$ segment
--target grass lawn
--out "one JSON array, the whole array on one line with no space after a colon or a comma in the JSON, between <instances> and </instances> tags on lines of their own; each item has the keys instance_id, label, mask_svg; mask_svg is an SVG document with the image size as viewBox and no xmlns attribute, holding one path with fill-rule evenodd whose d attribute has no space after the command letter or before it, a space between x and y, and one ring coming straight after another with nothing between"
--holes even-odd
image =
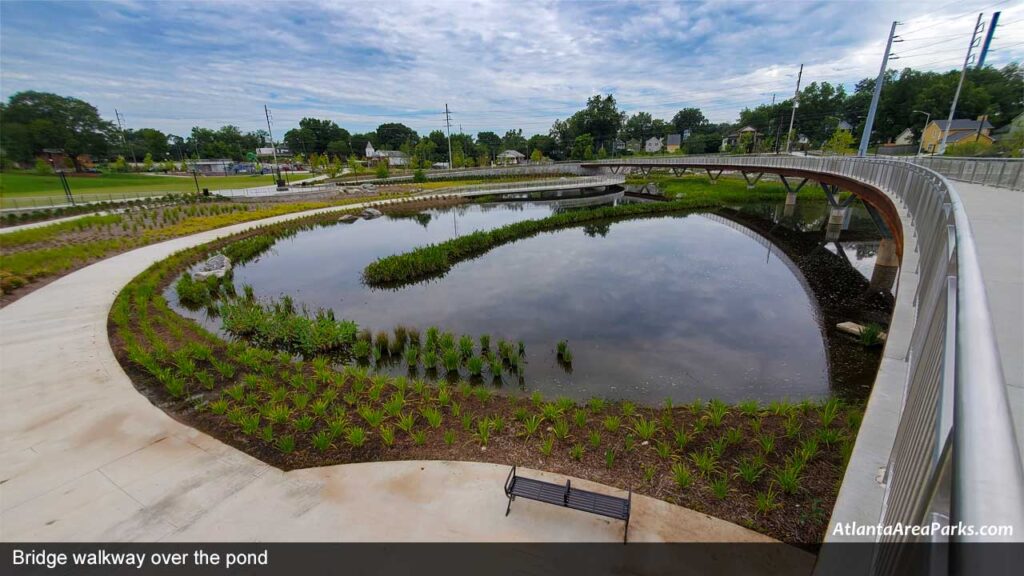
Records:
<instances>
[{"instance_id":1,"label":"grass lawn","mask_svg":"<svg viewBox=\"0 0 1024 576\"><path fill-rule=\"evenodd\" d=\"M68 181L76 200L82 201L116 199L120 196L160 195L168 193L195 191L195 181L190 177L130 174L103 174L84 176L69 176ZM55 175L41 176L27 173L5 172L0 174L0 203L4 208L34 203L49 204L51 197L54 203L62 203L64 194L59 178ZM245 188L273 184L273 175L243 176L199 177L199 187L212 190Z\"/></svg>"}]
</instances>

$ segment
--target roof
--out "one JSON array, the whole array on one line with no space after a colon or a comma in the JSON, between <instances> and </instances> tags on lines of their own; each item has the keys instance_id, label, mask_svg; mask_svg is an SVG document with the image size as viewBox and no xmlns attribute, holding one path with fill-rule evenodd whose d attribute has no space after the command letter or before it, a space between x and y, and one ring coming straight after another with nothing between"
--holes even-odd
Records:
<instances>
[{"instance_id":1,"label":"roof","mask_svg":"<svg viewBox=\"0 0 1024 576\"><path fill-rule=\"evenodd\" d=\"M681 134L670 134L667 141L668 145L679 145L681 142Z\"/></svg>"},{"instance_id":2,"label":"roof","mask_svg":"<svg viewBox=\"0 0 1024 576\"><path fill-rule=\"evenodd\" d=\"M852 130L853 126L844 120L841 120L837 126L839 129L844 130Z\"/></svg>"},{"instance_id":3,"label":"roof","mask_svg":"<svg viewBox=\"0 0 1024 576\"><path fill-rule=\"evenodd\" d=\"M199 160L188 160L189 163L196 164L218 164L229 163L234 162L230 159L203 159Z\"/></svg>"},{"instance_id":4,"label":"roof","mask_svg":"<svg viewBox=\"0 0 1024 576\"><path fill-rule=\"evenodd\" d=\"M661 142L661 138L652 136L652 137L646 140L647 143L657 142L659 143Z\"/></svg>"},{"instance_id":5,"label":"roof","mask_svg":"<svg viewBox=\"0 0 1024 576\"><path fill-rule=\"evenodd\" d=\"M386 150L379 150L374 154L378 157L401 158L407 157L406 153L400 151Z\"/></svg>"},{"instance_id":6,"label":"roof","mask_svg":"<svg viewBox=\"0 0 1024 576\"><path fill-rule=\"evenodd\" d=\"M950 130L977 130L979 126L979 120L959 119L954 119ZM933 120L932 122L936 123L940 130L946 130L947 128L948 120ZM986 120L981 125L981 129L991 129L992 125Z\"/></svg>"},{"instance_id":7,"label":"roof","mask_svg":"<svg viewBox=\"0 0 1024 576\"><path fill-rule=\"evenodd\" d=\"M498 154L498 158L525 158L525 155L513 149L508 149Z\"/></svg>"}]
</instances>

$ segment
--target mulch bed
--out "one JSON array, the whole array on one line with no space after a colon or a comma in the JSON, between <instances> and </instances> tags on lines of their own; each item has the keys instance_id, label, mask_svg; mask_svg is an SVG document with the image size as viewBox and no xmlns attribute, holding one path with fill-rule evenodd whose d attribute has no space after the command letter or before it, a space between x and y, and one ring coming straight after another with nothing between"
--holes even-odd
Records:
<instances>
[{"instance_id":1,"label":"mulch bed","mask_svg":"<svg viewBox=\"0 0 1024 576\"><path fill-rule=\"evenodd\" d=\"M397 427L397 416L385 417L385 424L395 427L394 445L386 445L379 430L369 426L357 412L357 406L381 407L398 388L394 377L372 380L337 367L300 408L296 396L306 395L293 379L315 380L320 376L310 361L299 365L277 355L257 369L246 367L232 347L168 309L159 295L183 267L230 241L222 240L162 271L144 316L134 307L130 322L119 327L112 312L109 328L111 344L119 361L140 392L173 417L283 470L348 463L401 460L462 460L526 466L586 479L657 498L747 526L775 538L813 550L821 543L863 407L856 403L845 405L831 425L843 438L829 445L821 443L817 454L805 463L794 493L783 492L773 476L807 439L817 438L824 425L817 404L763 406L754 414L745 414L733 405L716 426L705 405L652 408L609 402L599 409L567 405L559 417L545 419L534 434L527 436L524 415L540 415L549 399L534 399L502 394L488 385L450 386L452 400L460 405L458 416L449 404L439 403L439 387L430 383L421 396L408 387L403 413L418 414L414 430L422 434L420 443ZM209 391L192 383L184 397L173 397L155 376L129 357L128 342L144 342L146 328L172 352L199 342L210 349L213 357L239 366L238 373L228 379L218 377ZM254 415L273 403L297 406L286 423L271 425L275 440L266 442L259 431L246 435L238 423L210 409L214 402L228 400L226 389L244 385L247 399L228 402L229 410ZM326 431L336 414L369 432L366 442L357 449L340 434L322 451L313 447L313 434ZM775 439L775 449L764 456L767 468L753 484L734 476L739 459L763 453L757 435L770 433ZM722 451L716 470L705 477L696 468L691 454L708 450L731 429L739 430L739 440ZM316 417L311 428L300 432L296 424L299 415L312 415L310 404L332 395L328 413ZM501 419L504 428L493 431L485 446L476 432L480 419ZM636 417L659 422L650 442L640 440ZM397 214L447 202L434 200L380 208ZM692 473L692 484L681 489L673 479L673 465L681 464ZM440 427L430 428L419 409L434 406L444 414ZM758 511L756 495L773 492L776 504L769 510ZM729 492L721 499L712 490L712 481L728 476ZM676 430L693 431L693 438L682 450L674 443ZM563 419L570 423L567 438L555 439L555 421ZM295 438L295 449L284 451L277 442L283 434ZM611 432L603 420L615 414L622 426ZM383 393L377 399L368 394L373 382L379 382ZM569 450L577 444L585 447L581 458L573 458ZM590 446L590 432L601 434L598 448ZM800 428L787 436L788 415ZM213 371L208 360L196 362L201 370ZM585 412L583 425L575 423L575 411ZM668 454L658 454L657 445L668 445ZM175 363L165 359L161 364L172 371ZM609 449L615 454L611 467L606 460ZM553 443L549 454L543 453L545 442ZM284 393L283 400L271 400L276 392ZM460 416L471 415L467 427ZM355 381L362 382L357 395ZM356 395L350 403L345 394Z\"/></svg>"}]
</instances>

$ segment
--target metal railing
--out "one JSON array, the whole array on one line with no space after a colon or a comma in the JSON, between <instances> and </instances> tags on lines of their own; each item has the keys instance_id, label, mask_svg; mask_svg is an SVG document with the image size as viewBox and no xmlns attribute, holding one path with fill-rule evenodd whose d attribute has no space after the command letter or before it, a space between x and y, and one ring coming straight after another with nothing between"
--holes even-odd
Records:
<instances>
[{"instance_id":1,"label":"metal railing","mask_svg":"<svg viewBox=\"0 0 1024 576\"><path fill-rule=\"evenodd\" d=\"M584 177L566 177L554 179L542 179L517 182L501 182L489 184L481 184L449 187L439 191L445 194L467 195L480 194L511 193L529 191L539 191L584 188L619 185L625 182L625 176L588 176Z\"/></svg>"},{"instance_id":2,"label":"metal railing","mask_svg":"<svg viewBox=\"0 0 1024 576\"><path fill-rule=\"evenodd\" d=\"M908 378L886 474L885 491L880 523L918 525L936 520L973 526L1008 525L1024 531L1024 477L975 242L967 215L956 189L946 177L920 164L894 159L842 157L692 157L673 159L640 159L608 161L584 164L591 167L605 164L701 168L709 166L753 172L789 169L844 177L877 188L902 205L913 227L904 234L916 236L918 281L914 301L916 315L907 353ZM880 574L899 570L899 557L877 557L875 567ZM957 535L955 541L991 541L1021 539L1020 533L1008 536ZM969 562L968 554L959 554L957 562ZM884 553L898 554L899 548L886 547Z\"/></svg>"},{"instance_id":3,"label":"metal railing","mask_svg":"<svg viewBox=\"0 0 1024 576\"><path fill-rule=\"evenodd\" d=\"M910 157L905 160L928 168L950 179L991 186L1019 190L1024 190L1024 159L996 158L979 158L931 156Z\"/></svg>"}]
</instances>

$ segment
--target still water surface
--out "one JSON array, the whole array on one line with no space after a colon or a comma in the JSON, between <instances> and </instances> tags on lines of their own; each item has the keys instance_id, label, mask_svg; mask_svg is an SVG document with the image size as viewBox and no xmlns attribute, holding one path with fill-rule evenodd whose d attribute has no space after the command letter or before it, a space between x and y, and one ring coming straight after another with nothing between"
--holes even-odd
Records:
<instances>
[{"instance_id":1,"label":"still water surface","mask_svg":"<svg viewBox=\"0 0 1024 576\"><path fill-rule=\"evenodd\" d=\"M235 285L251 284L259 298L276 298L286 294L310 309L326 308L375 332L403 324L424 330L431 325L456 333L524 341L527 350L525 377L522 383L505 374L504 388L584 399L595 395L653 404L670 397L677 402L713 398L727 401L820 398L830 394L827 352L817 305L796 267L740 226L713 215L671 215L560 230L501 246L478 258L458 264L445 277L394 290L370 289L361 283L361 270L375 259L478 230L498 227L518 220L544 217L564 207L557 203L509 202L433 209L405 217L387 217L313 229L279 241L268 254L235 270ZM571 372L556 361L555 346L565 338L574 354ZM804 208L798 219L810 227L826 215L825 208ZM865 274L870 274L873 252L847 254ZM182 311L216 329L217 321ZM407 367L399 362L387 370L405 374ZM764 206L765 215L773 213L775 206ZM620 193L608 201L624 201Z\"/></svg>"}]
</instances>

